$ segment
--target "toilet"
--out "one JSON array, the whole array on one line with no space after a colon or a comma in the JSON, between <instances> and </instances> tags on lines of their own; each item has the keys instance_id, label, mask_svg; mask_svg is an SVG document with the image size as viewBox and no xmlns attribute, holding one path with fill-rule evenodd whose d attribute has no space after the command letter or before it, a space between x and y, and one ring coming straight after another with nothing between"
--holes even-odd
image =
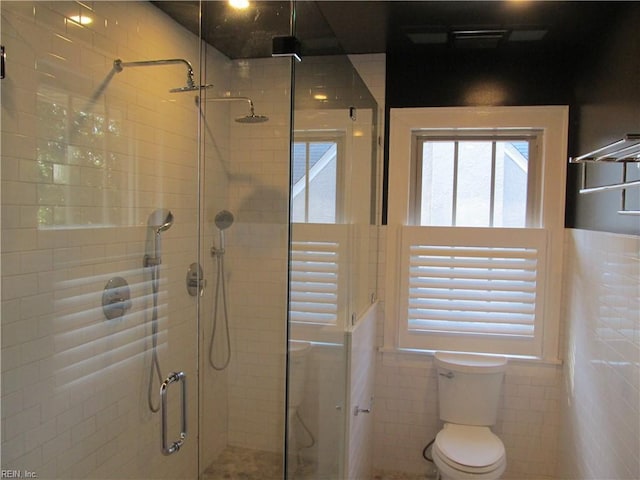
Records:
<instances>
[{"instance_id":1,"label":"toilet","mask_svg":"<svg viewBox=\"0 0 640 480\"><path fill-rule=\"evenodd\" d=\"M288 418L288 429L287 438L288 442L287 451L287 463L289 472L296 472L299 462L300 449L296 434L296 426L302 421L298 415L298 410L304 399L304 392L306 377L307 359L313 345L310 342L295 340L289 340L288 344L289 356L289 382L287 412Z\"/></svg>"},{"instance_id":2,"label":"toilet","mask_svg":"<svg viewBox=\"0 0 640 480\"><path fill-rule=\"evenodd\" d=\"M505 449L501 439L492 432L490 428L496 421L502 383L507 364L506 357L460 353L436 352L435 357L438 379L439 417L444 423L444 427L436 436L432 449L432 456L441 480L498 480L506 468L506 458Z\"/></svg>"}]
</instances>

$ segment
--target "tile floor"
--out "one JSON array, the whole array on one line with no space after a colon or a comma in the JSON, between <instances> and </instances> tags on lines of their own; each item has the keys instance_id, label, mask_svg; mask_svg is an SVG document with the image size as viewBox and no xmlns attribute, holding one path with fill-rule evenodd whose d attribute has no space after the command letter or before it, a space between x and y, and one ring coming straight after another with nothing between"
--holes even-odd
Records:
<instances>
[{"instance_id":1,"label":"tile floor","mask_svg":"<svg viewBox=\"0 0 640 480\"><path fill-rule=\"evenodd\" d=\"M229 446L223 451L215 462L205 471L202 480L277 480L282 478L283 470L281 454L272 452L261 451ZM389 472L375 471L371 480L426 480L426 475L415 475L398 472ZM320 478L314 474L315 468L311 465L303 465L291 476L295 480L337 480L333 478Z\"/></svg>"}]
</instances>

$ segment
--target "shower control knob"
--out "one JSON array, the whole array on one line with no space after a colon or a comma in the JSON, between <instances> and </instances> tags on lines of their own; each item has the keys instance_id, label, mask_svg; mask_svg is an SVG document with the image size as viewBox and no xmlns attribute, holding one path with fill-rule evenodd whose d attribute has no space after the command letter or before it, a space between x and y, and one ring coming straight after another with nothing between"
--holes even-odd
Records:
<instances>
[{"instance_id":1,"label":"shower control knob","mask_svg":"<svg viewBox=\"0 0 640 480\"><path fill-rule=\"evenodd\" d=\"M206 280L204 278L203 269L199 264L194 262L189 267L187 271L186 278L186 287L188 292L190 296L203 296L206 284Z\"/></svg>"},{"instance_id":2,"label":"shower control knob","mask_svg":"<svg viewBox=\"0 0 640 480\"><path fill-rule=\"evenodd\" d=\"M102 300L103 312L107 320L122 318L126 312L132 305L130 298L130 291L129 286L125 279L121 277L112 277L107 283L103 291Z\"/></svg>"}]
</instances>

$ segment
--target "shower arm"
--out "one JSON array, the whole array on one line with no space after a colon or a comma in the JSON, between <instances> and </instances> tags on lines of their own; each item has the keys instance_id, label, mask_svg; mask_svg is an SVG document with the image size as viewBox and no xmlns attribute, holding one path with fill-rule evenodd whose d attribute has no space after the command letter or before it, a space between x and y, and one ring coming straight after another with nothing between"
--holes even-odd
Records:
<instances>
[{"instance_id":1,"label":"shower arm","mask_svg":"<svg viewBox=\"0 0 640 480\"><path fill-rule=\"evenodd\" d=\"M189 61L179 58L173 59L166 59L142 61L124 62L120 59L114 59L113 66L116 72L121 72L126 67L158 66L164 65L183 64L187 67L187 85L192 88L195 87L193 67Z\"/></svg>"},{"instance_id":2,"label":"shower arm","mask_svg":"<svg viewBox=\"0 0 640 480\"><path fill-rule=\"evenodd\" d=\"M249 103L250 109L250 114L255 115L254 109L254 105L252 101L249 97L239 96L237 97L207 97L206 102L232 101L245 101Z\"/></svg>"}]
</instances>

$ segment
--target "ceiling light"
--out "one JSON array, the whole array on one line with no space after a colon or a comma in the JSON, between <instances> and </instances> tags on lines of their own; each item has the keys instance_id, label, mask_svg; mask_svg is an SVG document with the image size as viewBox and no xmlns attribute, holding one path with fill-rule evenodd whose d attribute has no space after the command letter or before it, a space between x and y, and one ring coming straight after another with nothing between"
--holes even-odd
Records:
<instances>
[{"instance_id":1,"label":"ceiling light","mask_svg":"<svg viewBox=\"0 0 640 480\"><path fill-rule=\"evenodd\" d=\"M327 95L322 93L317 93L313 95L313 98L316 100L323 101L328 99Z\"/></svg>"},{"instance_id":2,"label":"ceiling light","mask_svg":"<svg viewBox=\"0 0 640 480\"><path fill-rule=\"evenodd\" d=\"M235 9L239 9L239 10L248 8L250 4L248 0L229 0L228 2L231 7Z\"/></svg>"},{"instance_id":3,"label":"ceiling light","mask_svg":"<svg viewBox=\"0 0 640 480\"><path fill-rule=\"evenodd\" d=\"M88 25L92 23L94 20L90 17L83 15L76 15L68 17L73 21L81 25Z\"/></svg>"}]
</instances>

